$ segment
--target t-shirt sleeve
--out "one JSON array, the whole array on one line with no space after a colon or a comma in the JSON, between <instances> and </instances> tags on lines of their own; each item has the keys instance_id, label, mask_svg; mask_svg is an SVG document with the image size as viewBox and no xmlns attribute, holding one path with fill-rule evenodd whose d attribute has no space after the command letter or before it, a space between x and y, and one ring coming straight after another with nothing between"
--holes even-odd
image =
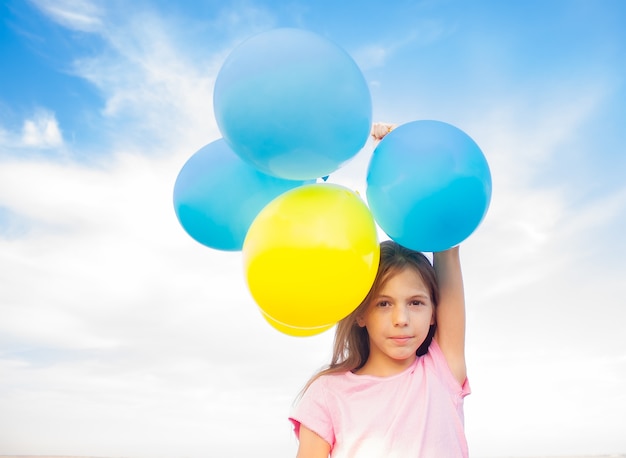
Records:
<instances>
[{"instance_id":1,"label":"t-shirt sleeve","mask_svg":"<svg viewBox=\"0 0 626 458\"><path fill-rule=\"evenodd\" d=\"M446 383L450 392L462 399L471 393L471 389L467 377L462 385L460 384L453 374L449 367L444 355L436 340L433 339L429 348L429 354L433 360L434 366L441 379L443 379Z\"/></svg>"},{"instance_id":2,"label":"t-shirt sleeve","mask_svg":"<svg viewBox=\"0 0 626 458\"><path fill-rule=\"evenodd\" d=\"M289 418L294 427L295 434L299 439L300 426L303 425L324 439L332 447L334 444L335 438L330 411L326 399L324 378L319 378L310 385L294 408Z\"/></svg>"}]
</instances>

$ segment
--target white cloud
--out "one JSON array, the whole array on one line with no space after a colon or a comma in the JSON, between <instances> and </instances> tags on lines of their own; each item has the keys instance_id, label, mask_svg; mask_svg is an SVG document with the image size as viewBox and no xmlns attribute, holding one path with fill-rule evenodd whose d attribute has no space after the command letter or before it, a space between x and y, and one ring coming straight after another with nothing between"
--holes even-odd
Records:
<instances>
[{"instance_id":1,"label":"white cloud","mask_svg":"<svg viewBox=\"0 0 626 458\"><path fill-rule=\"evenodd\" d=\"M61 25L70 29L86 32L91 32L100 28L102 11L94 2L82 0L29 0L34 4L43 12L53 20Z\"/></svg>"},{"instance_id":2,"label":"white cloud","mask_svg":"<svg viewBox=\"0 0 626 458\"><path fill-rule=\"evenodd\" d=\"M186 60L185 55L174 49L158 19L150 16L134 19L123 34L108 29L103 36L114 49L111 54L77 60L74 66L74 72L99 88L106 100L103 114L110 119L120 118L119 127L127 133L126 137L132 138L138 143L145 143L150 139L168 143L160 147L170 147L177 141L182 145L200 147L218 135L213 117L212 104L212 86L218 67L218 60L195 64ZM132 120L132 131L128 131L127 120Z\"/></svg>"},{"instance_id":3,"label":"white cloud","mask_svg":"<svg viewBox=\"0 0 626 458\"><path fill-rule=\"evenodd\" d=\"M320 336L315 340L296 340L280 335L264 322L246 291L239 254L213 251L192 241L177 224L171 201L171 191L181 157L156 159L124 155L113 158L107 168L95 169L77 165L5 160L0 168L0 204L26 217L36 225L22 239L0 240L4 266L0 275L2 316L1 331L4 353L0 356L3 372L0 400L3 412L0 427L11 439L4 449L19 451L31 436L39 437L32 453L91 454L95 448L101 455L170 456L184 450L191 455L231 441L233 432L249 421L255 421L258 441L280 441L287 450L293 445L286 416L292 399L330 346L329 336ZM245 443L232 453L244 454ZM63 422L53 420L62 410ZM284 373L283 364L291 366L290 373ZM301 351L313 355L302 359Z\"/></svg>"},{"instance_id":4,"label":"white cloud","mask_svg":"<svg viewBox=\"0 0 626 458\"><path fill-rule=\"evenodd\" d=\"M431 20L419 19L415 25L415 27L403 36L399 36L395 33L391 38L373 43L369 43L350 52L352 56L361 69L365 71L383 67L392 59L404 51L411 47L422 47L440 40L451 33L455 27L436 20Z\"/></svg>"},{"instance_id":5,"label":"white cloud","mask_svg":"<svg viewBox=\"0 0 626 458\"><path fill-rule=\"evenodd\" d=\"M54 113L42 108L37 108L31 117L24 120L22 126L21 131L17 132L8 130L0 126L0 147L4 148L25 149L37 150L38 149L58 149L64 147L64 142L62 132Z\"/></svg>"},{"instance_id":6,"label":"white cloud","mask_svg":"<svg viewBox=\"0 0 626 458\"><path fill-rule=\"evenodd\" d=\"M22 144L28 147L45 148L60 147L63 143L63 139L56 118L52 113L42 112L36 115L33 119L25 120L22 131Z\"/></svg>"},{"instance_id":7,"label":"white cloud","mask_svg":"<svg viewBox=\"0 0 626 458\"><path fill-rule=\"evenodd\" d=\"M35 5L53 20L68 28L97 35L104 43L103 51L87 56L77 56L69 68L75 75L84 79L98 89L105 102L102 112L104 118L100 127L102 132L108 131L116 149L153 148L153 153L169 152L173 148L187 148L190 153L219 136L213 116L212 103L212 85L221 61L232 44L226 42L221 49L215 46L208 52L191 55L180 50L186 46L197 48L202 36L193 35L194 43L183 43L185 32L153 11L115 2L109 3L84 1L62 0L50 2L36 1ZM25 127L26 139L31 143L47 140L50 145L54 144L54 125L49 123L47 132L42 125L29 122ZM173 22L175 18L166 18Z\"/></svg>"}]
</instances>

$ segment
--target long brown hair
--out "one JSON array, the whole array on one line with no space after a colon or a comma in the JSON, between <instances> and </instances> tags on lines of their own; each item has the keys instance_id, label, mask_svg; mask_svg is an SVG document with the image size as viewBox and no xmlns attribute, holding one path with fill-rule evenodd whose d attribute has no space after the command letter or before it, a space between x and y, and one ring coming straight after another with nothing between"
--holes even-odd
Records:
<instances>
[{"instance_id":1,"label":"long brown hair","mask_svg":"<svg viewBox=\"0 0 626 458\"><path fill-rule=\"evenodd\" d=\"M420 274L429 291L432 302L435 308L439 301L439 291L434 269L428 258L421 253L402 246L390 240L380 243L380 261L376 277L368 294L358 307L349 315L337 324L334 341L332 360L329 365L314 375L308 382L302 391L303 394L313 382L321 376L357 370L365 364L369 356L369 336L366 328L357 325L357 317L363 314L368 306L372 297L376 295L391 276L407 268L411 268ZM426 353L433 337L436 325L431 325L428 335L416 352L419 357Z\"/></svg>"}]
</instances>

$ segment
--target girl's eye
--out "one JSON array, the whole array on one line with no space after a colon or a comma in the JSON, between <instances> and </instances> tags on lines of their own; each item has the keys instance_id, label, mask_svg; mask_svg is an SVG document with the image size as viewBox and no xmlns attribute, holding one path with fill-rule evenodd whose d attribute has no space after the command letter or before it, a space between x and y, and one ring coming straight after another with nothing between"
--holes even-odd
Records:
<instances>
[{"instance_id":1,"label":"girl's eye","mask_svg":"<svg viewBox=\"0 0 626 458\"><path fill-rule=\"evenodd\" d=\"M387 301L381 301L377 303L377 306L380 307L387 307L391 304Z\"/></svg>"},{"instance_id":2,"label":"girl's eye","mask_svg":"<svg viewBox=\"0 0 626 458\"><path fill-rule=\"evenodd\" d=\"M416 306L424 305L425 303L423 301L419 300L415 300L411 302L411 305Z\"/></svg>"}]
</instances>

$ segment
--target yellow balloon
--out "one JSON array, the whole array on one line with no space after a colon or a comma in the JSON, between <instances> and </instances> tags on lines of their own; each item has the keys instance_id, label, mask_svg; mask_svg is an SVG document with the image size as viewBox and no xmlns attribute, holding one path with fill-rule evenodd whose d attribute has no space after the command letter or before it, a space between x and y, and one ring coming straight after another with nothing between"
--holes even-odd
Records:
<instances>
[{"instance_id":1,"label":"yellow balloon","mask_svg":"<svg viewBox=\"0 0 626 458\"><path fill-rule=\"evenodd\" d=\"M261 310L262 315L265 320L273 327L277 330L283 333L291 336L302 337L313 336L321 333L333 327L333 324L323 326L308 328L290 326L280 322L274 319Z\"/></svg>"},{"instance_id":2,"label":"yellow balloon","mask_svg":"<svg viewBox=\"0 0 626 458\"><path fill-rule=\"evenodd\" d=\"M307 185L288 191L271 201L257 216L249 228L242 250L246 277L251 294L259 307L274 320L294 328L314 328L332 325L352 312L366 296L374 280L378 266L380 253L375 222L369 209L356 193L340 185L323 183Z\"/></svg>"}]
</instances>

